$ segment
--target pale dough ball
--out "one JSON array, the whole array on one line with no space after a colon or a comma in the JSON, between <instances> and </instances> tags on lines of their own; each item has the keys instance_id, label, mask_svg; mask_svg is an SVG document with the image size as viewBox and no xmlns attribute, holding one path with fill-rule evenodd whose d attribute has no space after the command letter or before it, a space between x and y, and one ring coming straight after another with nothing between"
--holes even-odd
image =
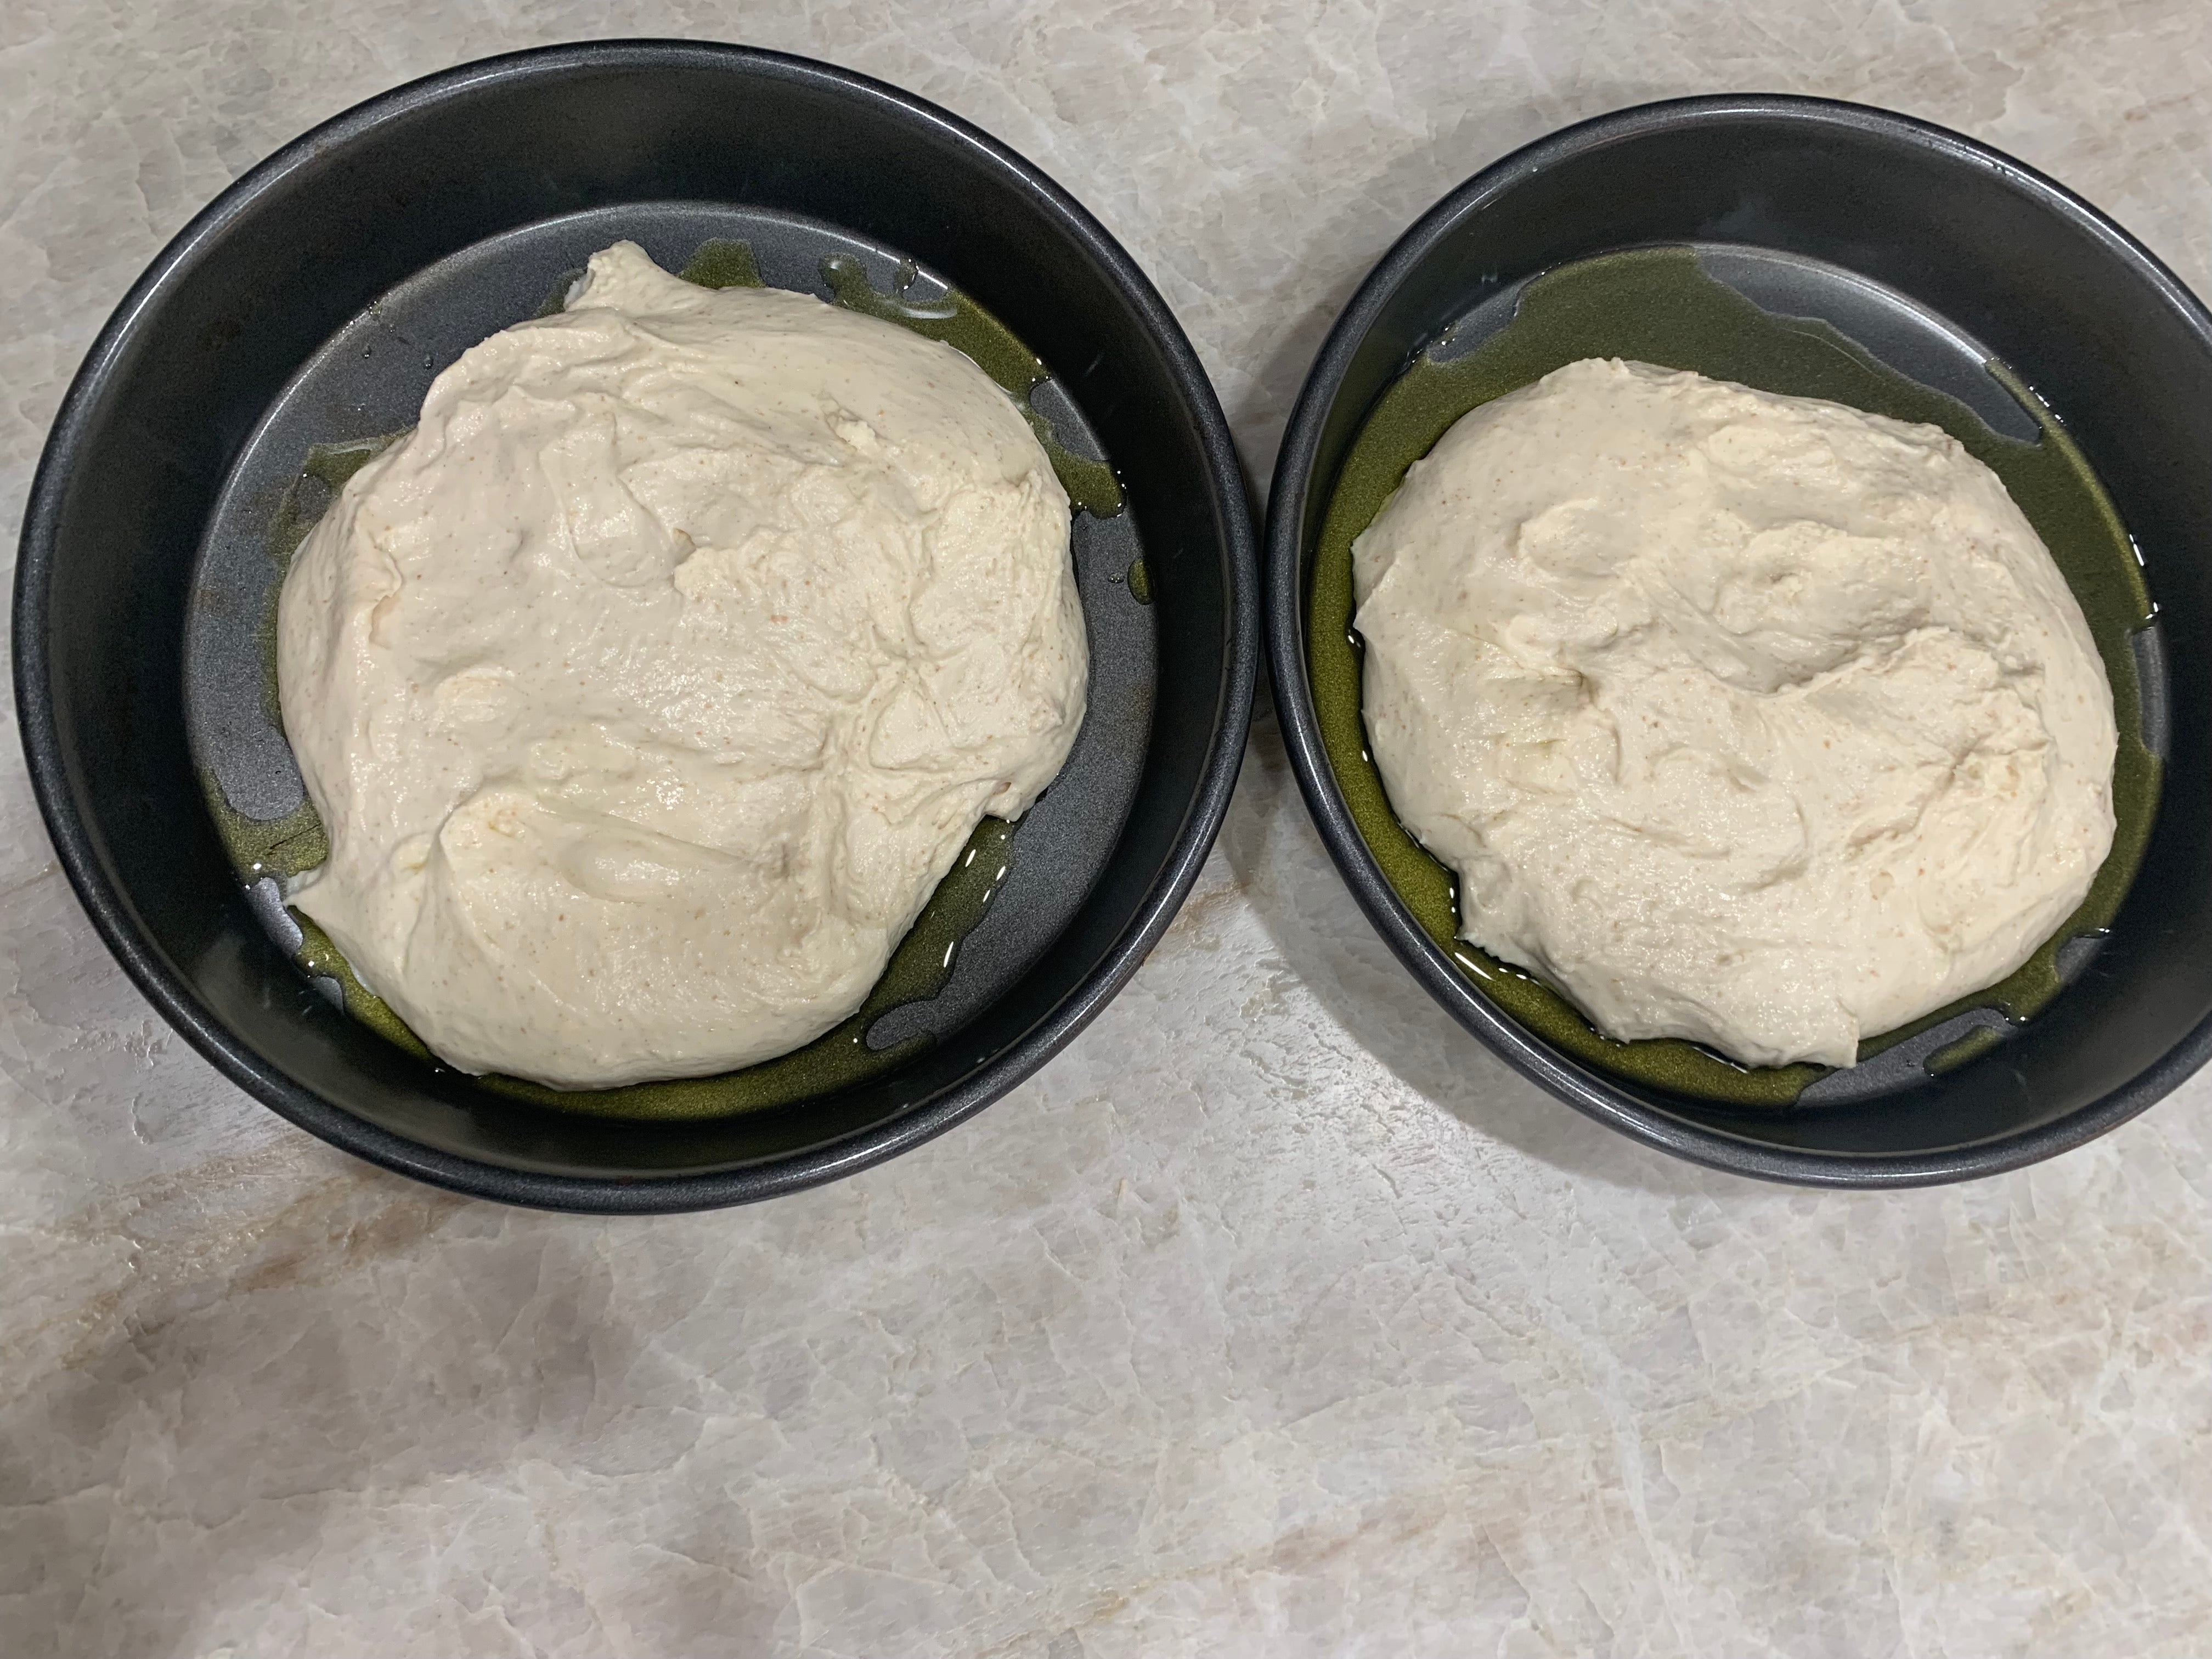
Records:
<instances>
[{"instance_id":1,"label":"pale dough ball","mask_svg":"<svg viewBox=\"0 0 2212 1659\"><path fill-rule=\"evenodd\" d=\"M1399 819L1459 876L1465 937L1548 981L1615 1038L1687 1037L1752 1065L1852 1064L1859 1042L2007 976L2079 906L2112 844L2115 723L2110 686L2080 608L2040 540L1994 474L1941 430L1638 363L1588 359L1471 412L1447 432L1355 542L1356 627L1366 643L1363 705L1375 759Z\"/></svg>"},{"instance_id":2,"label":"pale dough ball","mask_svg":"<svg viewBox=\"0 0 2212 1659\"><path fill-rule=\"evenodd\" d=\"M1087 659L1071 562L1069 502L1015 403L964 356L891 325L776 289L702 289L666 275L627 242L597 254L564 313L494 334L434 380L413 434L356 474L301 549L281 594L278 667L283 721L332 851L292 896L410 1026L451 1064L577 1088L722 1072L799 1048L851 1015L982 815L1021 815L1062 766L1084 714Z\"/></svg>"}]
</instances>

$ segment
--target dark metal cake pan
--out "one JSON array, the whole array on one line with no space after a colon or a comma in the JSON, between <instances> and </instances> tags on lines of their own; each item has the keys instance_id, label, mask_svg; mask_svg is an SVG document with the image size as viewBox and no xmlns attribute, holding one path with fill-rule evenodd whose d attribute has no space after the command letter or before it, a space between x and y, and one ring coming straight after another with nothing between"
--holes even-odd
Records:
<instances>
[{"instance_id":1,"label":"dark metal cake pan","mask_svg":"<svg viewBox=\"0 0 2212 1659\"><path fill-rule=\"evenodd\" d=\"M705 1207L774 1195L867 1166L928 1139L1001 1096L1060 1048L1125 983L1188 892L1225 811L1241 757L1258 649L1257 576L1245 489L1216 396L1173 316L1133 259L1066 191L988 135L907 93L823 64L732 46L651 40L548 48L465 65L377 97L300 138L247 174L183 230L137 282L94 343L58 415L29 500L15 596L15 677L31 777L63 864L104 940L159 1010L226 1074L293 1122L384 1166L461 1191L552 1208L644 1211ZM1128 504L1121 521L1078 529L1076 556L1096 665L1091 716L1066 772L1016 834L1013 872L933 1006L897 1011L927 1051L875 1080L787 1108L683 1121L616 1120L528 1104L415 1059L330 1006L297 970L225 858L195 768L212 763L252 814L284 811L286 762L267 751L196 755L187 740L185 654L243 634L191 621L236 598L237 536L309 440L339 441L409 422L431 375L485 331L531 314L589 249L627 234L668 263L701 240L736 234L757 242L769 280L813 286L817 254L848 254L884 283L902 262L979 300L1047 363L1060 421L1116 468ZM216 672L199 665L196 732L252 735ZM1150 605L1130 597L1126 568L1141 554Z\"/></svg>"},{"instance_id":2,"label":"dark metal cake pan","mask_svg":"<svg viewBox=\"0 0 2212 1659\"><path fill-rule=\"evenodd\" d=\"M1960 135L1884 110L1796 97L1729 94L1633 107L1560 131L1500 161L1452 191L1406 233L1357 290L1323 344L1292 412L1273 483L1264 550L1268 659L1289 756L1321 836L1364 912L1423 988L1478 1039L1566 1103L1634 1138L1699 1163L1772 1179L1832 1186L1902 1186L1960 1180L2017 1167L2077 1146L2142 1110L2198 1068L2212 1048L2212 677L2198 646L2212 627L2212 319L2169 270L2100 212L2034 170ZM1796 1106L1753 1110L1644 1085L1574 1057L1494 1004L1416 921L1362 839L1322 738L1307 647L1314 557L1335 480L1370 410L1413 358L1541 272L1597 255L1651 246L1695 249L1711 273L1773 313L1819 317L1874 356L2002 419L2006 392L1981 371L1991 358L2014 370L2081 447L2136 541L2159 618L2146 641L2145 743L2164 754L2164 795L2139 874L2112 928L2057 1000L1980 1058L1869 1090L1809 1090Z\"/></svg>"}]
</instances>

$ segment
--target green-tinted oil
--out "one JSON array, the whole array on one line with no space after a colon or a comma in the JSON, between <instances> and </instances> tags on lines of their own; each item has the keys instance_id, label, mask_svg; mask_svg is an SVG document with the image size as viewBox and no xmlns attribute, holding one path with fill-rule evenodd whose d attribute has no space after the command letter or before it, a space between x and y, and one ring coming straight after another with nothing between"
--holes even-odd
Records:
<instances>
[{"instance_id":1,"label":"green-tinted oil","mask_svg":"<svg viewBox=\"0 0 2212 1659\"><path fill-rule=\"evenodd\" d=\"M1030 393L1050 376L1047 366L988 310L956 289L934 301L909 301L901 289L887 295L873 289L860 262L848 256L833 255L822 261L821 272L839 306L904 326L927 337L951 345L976 363L1012 398L1031 427L1073 506L1099 519L1110 518L1122 511L1125 496L1109 464L1078 456L1061 444L1048 422L1030 404ZM908 266L902 272L905 283L913 280Z\"/></svg>"},{"instance_id":2,"label":"green-tinted oil","mask_svg":"<svg viewBox=\"0 0 2212 1659\"><path fill-rule=\"evenodd\" d=\"M362 985L342 952L319 926L295 908L288 911L301 932L302 942L294 958L296 963L313 977L329 977L339 986L344 1009L350 1017L418 1059L436 1065L436 1058L389 1006Z\"/></svg>"},{"instance_id":3,"label":"green-tinted oil","mask_svg":"<svg viewBox=\"0 0 2212 1659\"><path fill-rule=\"evenodd\" d=\"M328 838L311 802L278 820L259 821L245 817L230 806L212 772L203 767L198 778L220 839L234 866L249 884L270 876L282 882L320 865L328 858Z\"/></svg>"},{"instance_id":4,"label":"green-tinted oil","mask_svg":"<svg viewBox=\"0 0 2212 1659\"><path fill-rule=\"evenodd\" d=\"M1984 1025L1978 1027L1927 1058L1923 1063L1926 1070L1939 1076L1956 1069L1997 1048L2002 1040L2002 1034L1997 1029Z\"/></svg>"},{"instance_id":5,"label":"green-tinted oil","mask_svg":"<svg viewBox=\"0 0 2212 1659\"><path fill-rule=\"evenodd\" d=\"M1132 562L1127 571L1127 589L1133 599L1139 605L1149 605L1152 599L1150 574L1146 561L1140 556Z\"/></svg>"},{"instance_id":6,"label":"green-tinted oil","mask_svg":"<svg viewBox=\"0 0 2212 1659\"><path fill-rule=\"evenodd\" d=\"M738 287L758 288L765 286L754 252L748 243L740 240L713 239L702 244L684 268L677 274L683 280L709 289Z\"/></svg>"},{"instance_id":7,"label":"green-tinted oil","mask_svg":"<svg viewBox=\"0 0 2212 1659\"><path fill-rule=\"evenodd\" d=\"M1371 854L1425 931L1489 996L1522 1023L1578 1058L1644 1085L1741 1106L1788 1106L1825 1067L1744 1068L1680 1040L1620 1042L1602 1036L1564 999L1528 974L1493 959L1460 937L1455 878L1398 824L1367 750L1361 712L1361 653L1352 632L1352 545L1419 458L1468 411L1580 358L1620 357L1690 370L1780 394L1814 397L1945 429L1996 472L2045 541L2082 608L2111 682L2119 733L2112 791L2118 826L2111 853L2079 910L2021 969L1996 986L1861 1045L1861 1059L1972 1007L1994 1006L2017 1022L2038 1014L2062 989L2055 957L2065 940L2110 927L2148 846L2160 787L2160 763L2141 741L2141 690L2131 636L2154 613L2132 544L2097 478L2069 437L2027 386L1999 363L1987 366L2042 428L2034 442L2000 435L1961 404L1885 367L1826 323L1771 316L1704 273L1688 248L1638 250L1572 263L1529 283L1509 325L1467 354L1441 362L1424 355L1377 400L1338 477L1313 566L1308 644L1317 717L1340 788ZM1952 1043L1930 1063L1948 1069L1987 1051L1996 1034L1984 1030Z\"/></svg>"},{"instance_id":8,"label":"green-tinted oil","mask_svg":"<svg viewBox=\"0 0 2212 1659\"><path fill-rule=\"evenodd\" d=\"M866 1031L886 1011L936 995L950 976L959 943L980 921L1010 867L1012 823L986 817L899 945L860 1011L806 1048L743 1070L709 1078L636 1085L612 1090L568 1091L491 1074L477 1080L492 1091L570 1111L627 1119L704 1118L792 1104L854 1085L907 1061L932 1044L926 1035L881 1050L867 1047ZM1070 455L1027 402L1028 392L1046 377L1042 364L987 311L955 292L934 307L909 307L873 291L857 265L832 259L823 268L839 303L947 342L974 359L1014 397L1038 434L1075 505L1103 518L1121 511L1122 498L1109 466ZM313 447L272 519L268 542L276 571L260 631L265 713L281 728L276 653L277 601L292 557L331 501L361 467L407 434L404 431ZM250 884L269 876L285 882L328 859L328 837L311 802L278 821L252 821L232 809L211 772L203 769L200 780L218 835L234 866ZM434 1058L387 1004L364 987L326 933L295 908L303 941L294 959L305 972L337 982L347 1013L419 1059ZM678 276L703 287L763 286L755 254L744 241L717 240L704 243ZM564 279L538 314L557 314L569 282Z\"/></svg>"},{"instance_id":9,"label":"green-tinted oil","mask_svg":"<svg viewBox=\"0 0 2212 1659\"><path fill-rule=\"evenodd\" d=\"M244 817L229 805L211 771L201 769L200 782L221 840L234 866L250 884L269 877L282 884L324 863L329 855L326 833L311 802L282 818L261 822ZM340 987L346 1012L420 1059L431 1059L428 1051L390 1008L363 987L329 937L300 910L288 908L288 913L302 933L293 960L312 977L330 977Z\"/></svg>"}]
</instances>

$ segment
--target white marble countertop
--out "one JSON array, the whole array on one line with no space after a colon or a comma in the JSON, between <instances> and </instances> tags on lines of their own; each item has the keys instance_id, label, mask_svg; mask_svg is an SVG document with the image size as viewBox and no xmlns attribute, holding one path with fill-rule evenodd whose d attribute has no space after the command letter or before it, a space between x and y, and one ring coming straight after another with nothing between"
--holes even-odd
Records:
<instances>
[{"instance_id":1,"label":"white marble countertop","mask_svg":"<svg viewBox=\"0 0 2212 1659\"><path fill-rule=\"evenodd\" d=\"M1868 1196L1774 1189L1680 1165L1590 1125L1490 1062L1388 958L1325 862L1263 716L1220 847L1183 916L1116 1005L1041 1076L951 1136L854 1180L744 1211L651 1220L563 1218L462 1200L378 1173L291 1129L216 1078L124 982L52 861L10 738L0 775L0 1652L65 1656L2186 1656L2212 1641L2212 1077L2087 1150L1970 1188ZM1563 122L1644 99L1722 88L1814 92L1890 105L1990 139L2077 187L2212 292L2212 13L2201 0L1510 0L1443 11L1304 0L782 0L751 6L527 0L147 0L131 6L17 0L0 10L0 497L7 544L65 378L133 274L205 199L299 130L404 78L501 49L597 33L716 35L823 56L904 84L983 124L1071 186L1150 269L1193 334L1261 475L1311 350L1352 284L1411 216L1480 164Z\"/></svg>"}]
</instances>

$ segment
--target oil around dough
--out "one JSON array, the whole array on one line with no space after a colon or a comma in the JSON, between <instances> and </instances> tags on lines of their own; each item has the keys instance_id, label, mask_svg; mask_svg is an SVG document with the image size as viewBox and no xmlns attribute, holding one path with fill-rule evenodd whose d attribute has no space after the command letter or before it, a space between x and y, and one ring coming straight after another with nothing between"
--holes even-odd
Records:
<instances>
[{"instance_id":1,"label":"oil around dough","mask_svg":"<svg viewBox=\"0 0 2212 1659\"><path fill-rule=\"evenodd\" d=\"M810 1045L745 1069L712 1077L640 1084L609 1090L566 1091L495 1074L477 1078L478 1086L508 1097L583 1115L635 1120L678 1120L721 1116L797 1103L854 1085L913 1059L935 1041L923 1034L881 1049L867 1045L866 1030L886 1011L937 995L950 977L960 943L981 922L1011 867L1013 823L985 817L898 947L859 1012ZM900 293L887 296L872 289L858 262L836 255L823 261L823 276L840 306L890 321L963 350L1012 397L1030 423L1074 507L1101 519L1123 511L1124 497L1110 465L1073 454L1030 404L1030 394L1049 376L1044 364L988 311L955 289L939 301L909 303L902 295L912 270L903 270ZM281 731L276 670L276 604L284 570L330 501L361 466L406 434L403 432L312 447L297 481L281 500L269 537L277 573L260 630L266 716ZM212 774L203 768L200 781L220 838L234 866L249 884L270 877L283 882L325 861L328 839L311 801L278 821L250 820L232 809ZM303 938L294 960L309 975L335 981L349 1015L411 1054L435 1064L435 1058L388 1006L363 987L326 934L297 909L288 910ZM752 248L744 241L720 239L703 243L678 276L703 287L764 286ZM557 313L565 282L537 314Z\"/></svg>"},{"instance_id":2,"label":"oil around dough","mask_svg":"<svg viewBox=\"0 0 2212 1659\"><path fill-rule=\"evenodd\" d=\"M2063 988L2056 958L2064 942L2109 928L2143 858L2160 793L2160 763L2142 741L2140 678L2131 636L2155 614L2132 543L2091 468L2048 409L2002 363L1986 366L2042 428L2030 442L1998 434L1963 404L1883 365L1826 322L1773 316L1704 273L1689 248L1638 249L1571 263L1529 282L1510 323L1470 351L1441 361L1422 354L1379 398L1340 469L1313 565L1307 642L1316 716L1339 787L1367 846L1401 898L1463 973L1516 1018L1578 1059L1648 1086L1744 1107L1786 1107L1828 1069L1814 1065L1747 1069L1684 1040L1620 1042L1601 1036L1571 1005L1539 981L1460 939L1455 878L1398 824L1367 748L1361 708L1361 649L1352 630L1352 544L1419 458L1468 411L1580 358L1620 356L1942 428L1995 471L2046 544L2083 611L2111 682L2119 736L2112 783L2117 829L2108 857L2076 914L2019 969L1996 985L1861 1043L1860 1059L1975 1007L1994 1007L2015 1022L2039 1013ZM1939 1072L1965 1063L1995 1045L1986 1028L1961 1037L1928 1062Z\"/></svg>"}]
</instances>

